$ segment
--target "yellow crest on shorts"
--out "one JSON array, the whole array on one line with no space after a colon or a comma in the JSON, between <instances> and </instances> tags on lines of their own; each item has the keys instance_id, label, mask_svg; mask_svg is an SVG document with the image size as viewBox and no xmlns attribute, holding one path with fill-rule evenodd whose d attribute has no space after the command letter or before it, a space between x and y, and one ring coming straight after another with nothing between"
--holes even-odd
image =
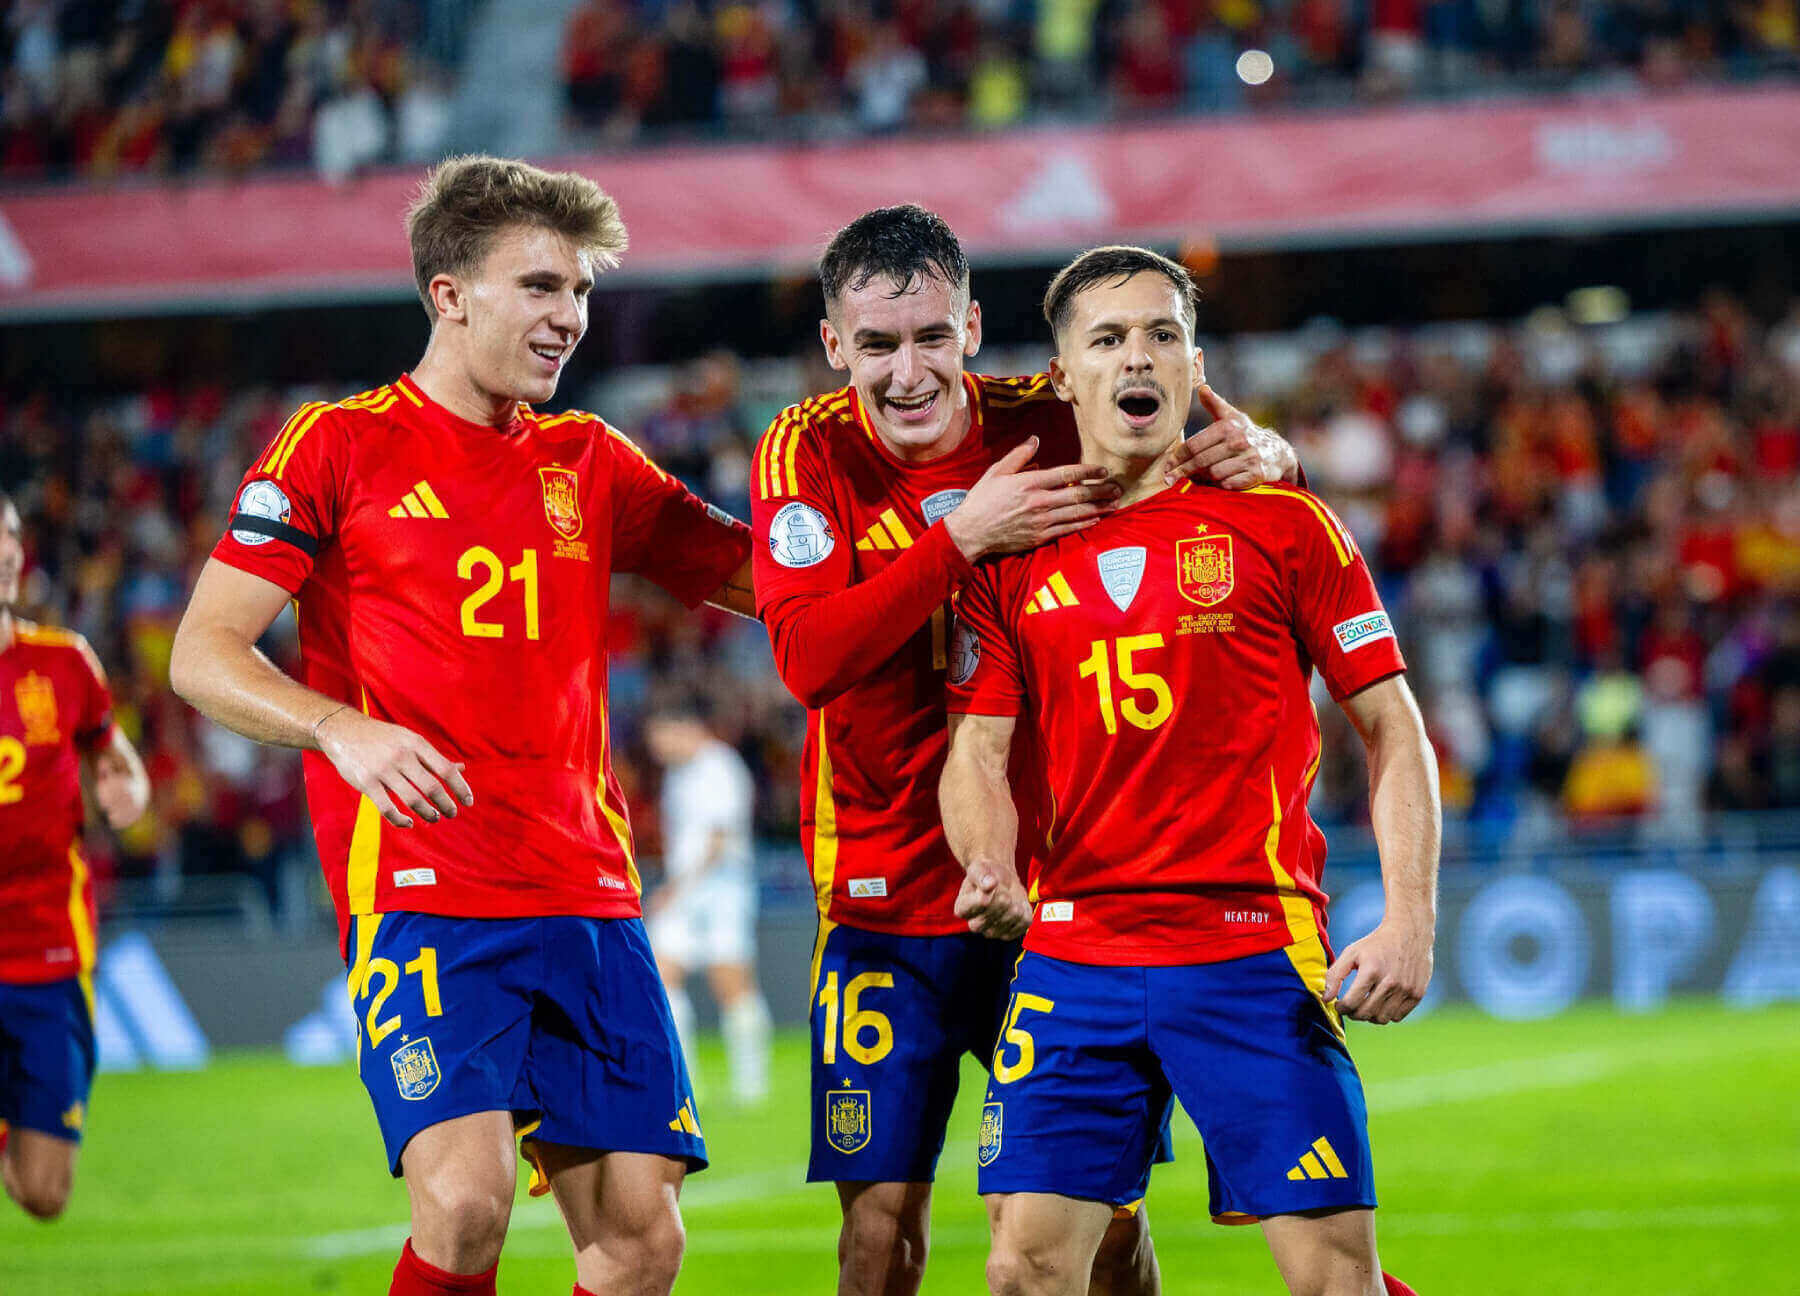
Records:
<instances>
[{"instance_id":1,"label":"yellow crest on shorts","mask_svg":"<svg viewBox=\"0 0 1800 1296\"><path fill-rule=\"evenodd\" d=\"M997 1157L1001 1148L1003 1129L1003 1104L998 1102L986 1102L983 1108L980 1129L978 1151L978 1164L983 1167L990 1165Z\"/></svg>"},{"instance_id":2,"label":"yellow crest on shorts","mask_svg":"<svg viewBox=\"0 0 1800 1296\"><path fill-rule=\"evenodd\" d=\"M29 672L14 684L14 696L25 728L24 741L27 745L51 745L61 741L54 685L50 679L35 672Z\"/></svg>"},{"instance_id":3,"label":"yellow crest on shorts","mask_svg":"<svg viewBox=\"0 0 1800 1296\"><path fill-rule=\"evenodd\" d=\"M842 1153L849 1154L859 1151L869 1140L872 1131L871 1092L864 1090L831 1090L826 1094L825 1123L827 1140L830 1146Z\"/></svg>"},{"instance_id":4,"label":"yellow crest on shorts","mask_svg":"<svg viewBox=\"0 0 1800 1296\"><path fill-rule=\"evenodd\" d=\"M1216 605L1230 594L1234 586L1234 569L1232 539L1230 535L1203 535L1177 541L1177 582L1179 592L1190 601L1204 607Z\"/></svg>"},{"instance_id":5,"label":"yellow crest on shorts","mask_svg":"<svg viewBox=\"0 0 1800 1296\"><path fill-rule=\"evenodd\" d=\"M541 467L539 471L546 517L550 525L567 540L574 540L580 535L583 525L579 507L578 476L574 470L557 467Z\"/></svg>"},{"instance_id":6,"label":"yellow crest on shorts","mask_svg":"<svg viewBox=\"0 0 1800 1296\"><path fill-rule=\"evenodd\" d=\"M403 1099L415 1101L429 1096L436 1088L441 1078L433 1047L429 1037L422 1037L396 1050L391 1057L397 1088Z\"/></svg>"}]
</instances>

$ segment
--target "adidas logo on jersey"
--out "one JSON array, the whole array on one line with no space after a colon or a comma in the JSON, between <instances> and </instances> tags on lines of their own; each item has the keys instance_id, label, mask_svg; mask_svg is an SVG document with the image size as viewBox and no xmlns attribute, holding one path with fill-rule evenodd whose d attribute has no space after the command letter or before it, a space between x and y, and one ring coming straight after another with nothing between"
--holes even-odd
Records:
<instances>
[{"instance_id":1,"label":"adidas logo on jersey","mask_svg":"<svg viewBox=\"0 0 1800 1296\"><path fill-rule=\"evenodd\" d=\"M388 516L398 518L402 517L447 519L449 514L426 480L421 480L403 496L401 503L388 510Z\"/></svg>"},{"instance_id":2,"label":"adidas logo on jersey","mask_svg":"<svg viewBox=\"0 0 1800 1296\"><path fill-rule=\"evenodd\" d=\"M1349 1177L1328 1139L1321 1137L1312 1143L1312 1149L1303 1155L1297 1164L1287 1172L1286 1177L1290 1181L1330 1179L1345 1179Z\"/></svg>"},{"instance_id":3,"label":"adidas logo on jersey","mask_svg":"<svg viewBox=\"0 0 1800 1296\"><path fill-rule=\"evenodd\" d=\"M910 547L913 541L904 524L892 508L884 511L881 516L856 543L855 548L861 551L881 550L888 551Z\"/></svg>"},{"instance_id":4,"label":"adidas logo on jersey","mask_svg":"<svg viewBox=\"0 0 1800 1296\"><path fill-rule=\"evenodd\" d=\"M1034 593L1026 606L1025 615L1079 605L1078 599L1061 572L1057 571L1050 576L1047 582Z\"/></svg>"}]
</instances>

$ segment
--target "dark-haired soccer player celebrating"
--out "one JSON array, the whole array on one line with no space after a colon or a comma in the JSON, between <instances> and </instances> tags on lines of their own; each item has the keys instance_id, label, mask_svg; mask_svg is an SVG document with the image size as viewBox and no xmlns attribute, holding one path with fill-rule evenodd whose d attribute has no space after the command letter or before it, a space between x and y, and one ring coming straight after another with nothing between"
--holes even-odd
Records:
<instances>
[{"instance_id":1,"label":"dark-haired soccer player celebrating","mask_svg":"<svg viewBox=\"0 0 1800 1296\"><path fill-rule=\"evenodd\" d=\"M1044 753L1049 845L1030 873L1034 909L989 1085L979 1160L993 1235L988 1278L994 1293L1079 1293L1114 1205L1135 1195L1174 1094L1205 1135L1215 1218L1260 1221L1289 1290L1305 1296L1381 1296L1373 1220L1375 1200L1361 1085L1345 1047L1340 1013L1377 1023L1402 1019L1424 995L1431 968L1439 814L1435 767L1392 629L1351 535L1323 503L1303 489L1272 485L1237 494L1166 486L1158 464L1179 432L1188 390L1202 380L1191 282L1180 267L1144 249L1100 248L1075 260L1052 283L1045 305L1057 341L1051 381L1076 414L1084 460L1105 466L1122 491L1118 510L1081 533L986 564L959 600L942 805L950 846L970 872L1002 873L1014 857L1018 824L1007 772L1016 727ZM1306 812L1321 747L1308 687L1315 666L1369 748L1372 814L1388 897L1383 923L1332 961L1325 935L1322 838ZM977 922L1010 915L998 896L971 909Z\"/></svg>"},{"instance_id":2,"label":"dark-haired soccer player celebrating","mask_svg":"<svg viewBox=\"0 0 1800 1296\"><path fill-rule=\"evenodd\" d=\"M812 967L811 1180L837 1182L843 1211L839 1292L905 1296L918 1290L926 1260L930 1190L965 1051L989 1060L1026 911L1016 904L1017 928L975 937L953 909L959 894L1018 893L1010 868L968 881L944 842L935 793L944 750L943 681L951 600L984 555L1029 547L1093 524L1118 492L1078 459L1073 423L1045 376L1001 380L963 372L981 342L981 310L970 297L968 263L953 233L936 215L912 205L871 210L836 234L819 264L827 314L820 331L829 363L850 375L850 386L787 409L764 436L755 461L756 591L784 682L810 710L803 769L802 839L813 873L821 924ZM1200 394L1215 421L1189 441L1181 469L1242 487L1277 478L1294 464L1291 449L1206 389ZM1155 1291L1154 1259L1139 1219L1127 1218L1109 1238L1096 1284L1098 1291Z\"/></svg>"},{"instance_id":3,"label":"dark-haired soccer player celebrating","mask_svg":"<svg viewBox=\"0 0 1800 1296\"><path fill-rule=\"evenodd\" d=\"M640 918L639 882L621 790L609 766L606 706L607 589L613 571L642 572L691 606L706 599L747 613L748 532L692 495L591 414L537 415L587 326L588 292L626 243L615 203L588 180L494 158L455 158L433 171L408 219L416 282L433 330L414 372L358 398L303 406L251 469L178 633L171 675L177 691L214 719L257 740L304 748L309 803L322 863L338 912L360 1032L359 1069L382 1128L391 1172L406 1176L414 1230L395 1270L393 1294L490 1292L515 1190L514 1127L556 1198L575 1244L578 1293L667 1293L684 1247L676 1199L685 1171L704 1165L704 1149L676 1033ZM303 682L287 677L256 652L256 641L291 596L298 604Z\"/></svg>"},{"instance_id":4,"label":"dark-haired soccer player celebrating","mask_svg":"<svg viewBox=\"0 0 1800 1296\"><path fill-rule=\"evenodd\" d=\"M85 765L97 804L110 826L121 830L143 815L150 787L136 750L112 720L111 696L101 666L81 634L26 622L15 615L24 564L20 517L10 497L0 493L0 904L7 916L0 928L0 1175L8 1195L32 1216L50 1220L62 1212L69 1198L96 1060L91 973L95 964L95 912L89 868L80 848L84 811L81 781Z\"/></svg>"}]
</instances>

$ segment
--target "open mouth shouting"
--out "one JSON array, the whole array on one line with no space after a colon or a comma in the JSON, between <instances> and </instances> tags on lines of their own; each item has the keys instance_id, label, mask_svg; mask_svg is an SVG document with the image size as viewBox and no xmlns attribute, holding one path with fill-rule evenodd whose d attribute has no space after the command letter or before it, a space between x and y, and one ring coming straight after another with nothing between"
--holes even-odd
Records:
<instances>
[{"instance_id":1,"label":"open mouth shouting","mask_svg":"<svg viewBox=\"0 0 1800 1296\"><path fill-rule=\"evenodd\" d=\"M941 393L934 390L916 396L898 397L890 395L883 397L883 405L892 417L900 423L917 425L930 421Z\"/></svg>"},{"instance_id":2,"label":"open mouth shouting","mask_svg":"<svg viewBox=\"0 0 1800 1296\"><path fill-rule=\"evenodd\" d=\"M1164 404L1166 398L1160 388L1152 385L1137 385L1122 389L1116 396L1116 402L1126 424L1136 430L1146 429L1154 423Z\"/></svg>"}]
</instances>

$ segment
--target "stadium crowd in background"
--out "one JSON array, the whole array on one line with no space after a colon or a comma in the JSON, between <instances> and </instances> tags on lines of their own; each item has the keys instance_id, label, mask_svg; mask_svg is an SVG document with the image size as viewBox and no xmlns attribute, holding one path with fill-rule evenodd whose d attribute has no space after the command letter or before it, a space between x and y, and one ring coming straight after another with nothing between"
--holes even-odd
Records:
<instances>
[{"instance_id":1,"label":"stadium crowd in background","mask_svg":"<svg viewBox=\"0 0 1800 1296\"><path fill-rule=\"evenodd\" d=\"M313 164L327 176L344 175L374 160L413 161L439 155L448 125L448 83L443 69L455 61L473 0L18 0L0 24L0 177L11 180L242 171L265 165Z\"/></svg>"},{"instance_id":2,"label":"stadium crowd in background","mask_svg":"<svg viewBox=\"0 0 1800 1296\"><path fill-rule=\"evenodd\" d=\"M1051 121L1537 89L1654 89L1800 67L1800 5L1794 0L1694 3L1684 0L1357 0L848 0L754 3L731 0L578 0L567 17L559 63L570 147L627 142L661 134L826 138L909 129L1000 128L1037 116ZM15 181L309 165L338 178L372 163L431 159L448 140L453 90L476 0L16 0L0 22L0 179ZM1260 85L1239 76L1239 55L1255 47L1270 55Z\"/></svg>"},{"instance_id":3,"label":"stadium crowd in background","mask_svg":"<svg viewBox=\"0 0 1800 1296\"><path fill-rule=\"evenodd\" d=\"M1731 298L1716 294L1690 311L1585 329L1550 311L1513 327L1476 324L1348 333L1328 325L1207 345L1209 379L1241 406L1294 440L1312 482L1354 529L1411 651L1412 675L1441 761L1447 829L1512 836L1637 820L1674 833L1697 822L1694 811L1800 808L1800 302L1781 321L1756 322ZM355 376L293 392L176 382L102 400L21 391L0 404L0 487L15 492L33 540L23 603L85 634L110 664L119 720L143 754L155 787L152 812L121 838L124 871L178 880L181 872L245 870L272 883L278 861L306 839L295 754L256 747L200 720L166 689L168 649L180 606L248 462L300 400L358 391ZM612 700L619 768L646 853L657 851L656 774L642 747L641 719L665 680L696 687L711 700L716 730L743 755L755 778L758 834L793 842L803 715L775 676L763 628L716 611L694 617L646 587L624 581L613 604ZM752 438L771 412L749 393L759 366L810 374L788 362L741 363L718 354L677 371L661 399L636 412L587 397L700 492L741 514ZM1322 707L1326 746L1313 812L1326 825L1363 817L1365 787L1354 735ZM1006 353L988 349L971 367L1005 369Z\"/></svg>"}]
</instances>

